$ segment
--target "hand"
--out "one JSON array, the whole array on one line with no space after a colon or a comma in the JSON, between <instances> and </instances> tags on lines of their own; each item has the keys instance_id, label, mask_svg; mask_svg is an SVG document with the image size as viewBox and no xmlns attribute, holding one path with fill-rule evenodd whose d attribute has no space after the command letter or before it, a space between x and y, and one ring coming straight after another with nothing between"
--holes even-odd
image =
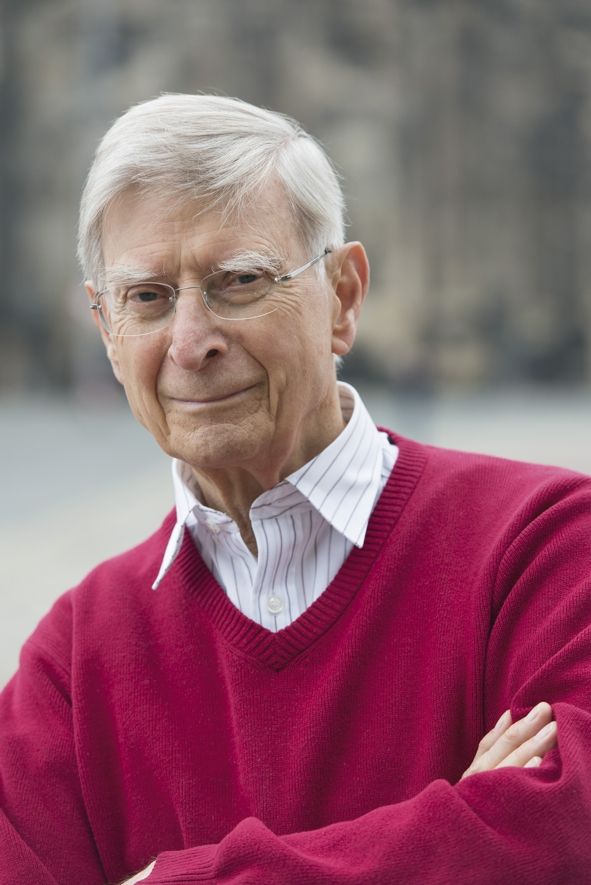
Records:
<instances>
[{"instance_id":1,"label":"hand","mask_svg":"<svg viewBox=\"0 0 591 885\"><path fill-rule=\"evenodd\" d=\"M138 882L145 880L149 876L155 865L155 860L147 867L142 871L136 874L131 878L125 881L122 885L133 885Z\"/></svg>"},{"instance_id":2,"label":"hand","mask_svg":"<svg viewBox=\"0 0 591 885\"><path fill-rule=\"evenodd\" d=\"M557 730L556 723L552 718L552 710L548 702L541 702L533 708L527 716L512 724L510 710L506 711L493 729L481 740L476 754L470 766L462 775L462 779L473 774L509 766L526 767L535 767L541 764L544 754L556 746L557 740Z\"/></svg>"}]
</instances>

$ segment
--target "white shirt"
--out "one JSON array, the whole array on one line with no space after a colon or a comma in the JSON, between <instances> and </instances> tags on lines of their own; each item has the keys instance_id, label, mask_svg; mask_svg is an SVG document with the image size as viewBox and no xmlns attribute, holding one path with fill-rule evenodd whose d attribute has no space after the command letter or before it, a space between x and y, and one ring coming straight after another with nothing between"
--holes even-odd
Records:
<instances>
[{"instance_id":1,"label":"white shirt","mask_svg":"<svg viewBox=\"0 0 591 885\"><path fill-rule=\"evenodd\" d=\"M258 553L256 557L246 547L235 522L226 514L208 507L199 500L200 490L191 468L183 462L174 459L172 467L177 519L153 588L156 589L173 564L179 550L186 527L206 564L231 601L245 615L273 632L290 625L316 600L332 581L354 546L362 548L369 519L397 458L398 448L390 443L386 434L377 430L358 394L351 386L340 382L338 386L345 428L327 448L271 489L264 492L252 503L249 513Z\"/></svg>"}]
</instances>

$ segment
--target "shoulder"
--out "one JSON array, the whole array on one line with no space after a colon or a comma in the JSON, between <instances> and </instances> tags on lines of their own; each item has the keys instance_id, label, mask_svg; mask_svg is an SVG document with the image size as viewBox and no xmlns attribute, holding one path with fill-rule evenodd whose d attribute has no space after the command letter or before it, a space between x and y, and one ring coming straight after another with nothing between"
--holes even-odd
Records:
<instances>
[{"instance_id":1,"label":"shoulder","mask_svg":"<svg viewBox=\"0 0 591 885\"><path fill-rule=\"evenodd\" d=\"M525 462L483 454L466 452L420 443L387 430L399 449L400 454L391 479L395 485L397 467L410 461L423 462L420 477L413 495L413 502L420 520L445 525L493 534L508 532L508 536L517 534L527 525L538 520L542 514L557 526L576 517L578 523L591 532L591 476L559 467Z\"/></svg>"},{"instance_id":2,"label":"shoulder","mask_svg":"<svg viewBox=\"0 0 591 885\"><path fill-rule=\"evenodd\" d=\"M561 467L509 459L492 455L457 450L423 443L412 440L384 428L379 428L386 431L402 452L423 459L425 478L434 486L448 488L453 485L465 488L469 486L477 491L485 487L489 493L527 494L544 489L568 492L575 489L591 492L591 476Z\"/></svg>"}]
</instances>

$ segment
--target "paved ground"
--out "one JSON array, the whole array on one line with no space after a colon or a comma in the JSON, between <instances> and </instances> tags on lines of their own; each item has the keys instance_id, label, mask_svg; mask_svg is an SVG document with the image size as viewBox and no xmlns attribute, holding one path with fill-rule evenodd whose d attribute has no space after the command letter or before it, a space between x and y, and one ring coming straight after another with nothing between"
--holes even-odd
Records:
<instances>
[{"instance_id":1,"label":"paved ground","mask_svg":"<svg viewBox=\"0 0 591 885\"><path fill-rule=\"evenodd\" d=\"M14 672L21 643L57 597L76 582L97 562L128 547L154 530L172 503L167 459L129 415L126 406L117 400L101 400L91 403L44 398L0 401L0 437L2 441L0 515L0 685ZM591 473L591 394L562 392L546 393L519 392L426 400L398 398L377 390L364 392L374 418L422 441L571 467Z\"/></svg>"}]
</instances>

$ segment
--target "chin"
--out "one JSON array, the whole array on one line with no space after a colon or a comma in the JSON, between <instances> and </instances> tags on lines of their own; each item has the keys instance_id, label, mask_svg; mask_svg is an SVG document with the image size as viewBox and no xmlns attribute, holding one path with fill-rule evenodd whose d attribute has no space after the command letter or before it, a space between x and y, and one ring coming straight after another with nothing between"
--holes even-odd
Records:
<instances>
[{"instance_id":1,"label":"chin","mask_svg":"<svg viewBox=\"0 0 591 885\"><path fill-rule=\"evenodd\" d=\"M258 438L246 429L236 425L223 425L212 427L203 427L181 440L170 439L167 449L169 454L189 464L196 470L213 470L235 467L255 459L258 453L269 451L262 439Z\"/></svg>"}]
</instances>

